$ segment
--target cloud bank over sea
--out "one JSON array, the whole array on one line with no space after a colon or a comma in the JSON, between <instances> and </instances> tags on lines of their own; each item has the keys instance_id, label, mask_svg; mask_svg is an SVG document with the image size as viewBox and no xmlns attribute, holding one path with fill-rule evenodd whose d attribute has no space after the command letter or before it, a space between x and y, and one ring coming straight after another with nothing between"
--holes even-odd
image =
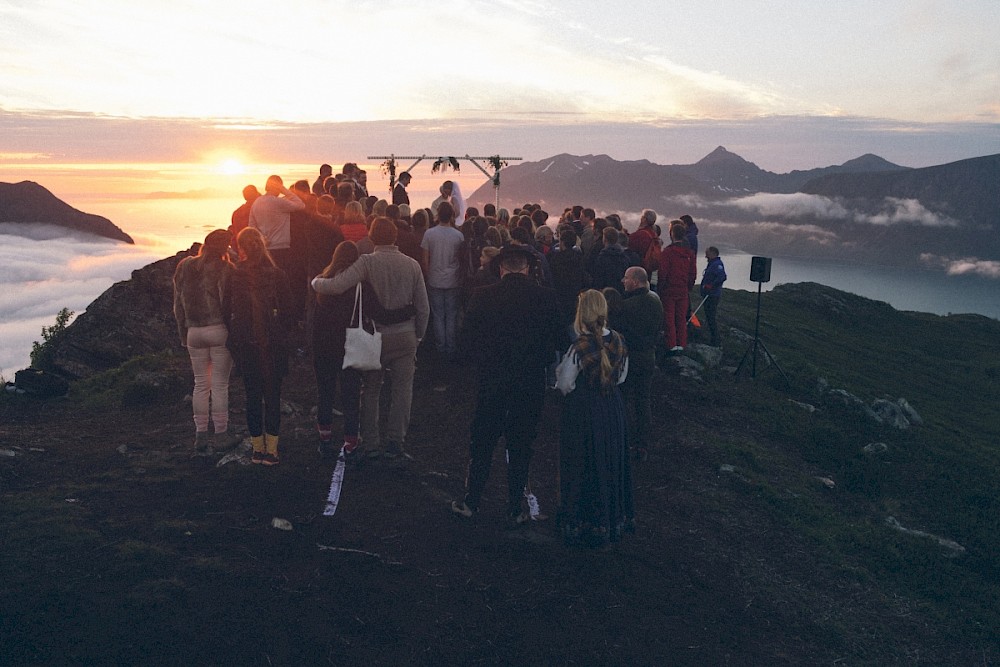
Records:
<instances>
[{"instance_id":1,"label":"cloud bank over sea","mask_svg":"<svg viewBox=\"0 0 1000 667\"><path fill-rule=\"evenodd\" d=\"M886 226L907 224L932 227L958 227L957 221L929 210L916 199L885 198L878 210L873 212L863 211L851 208L841 201L823 196L803 193L780 194L772 193L758 193L749 196L732 200L727 204L737 209L766 217L795 218L816 218L826 220L838 220L863 224Z\"/></svg>"},{"instance_id":2,"label":"cloud bank over sea","mask_svg":"<svg viewBox=\"0 0 1000 667\"><path fill-rule=\"evenodd\" d=\"M944 269L947 274L952 276L963 275L971 275L994 279L1000 279L1000 261L985 260L974 257L964 257L960 258L944 257L931 253L925 253L920 256L921 261L928 266L935 268Z\"/></svg>"},{"instance_id":3,"label":"cloud bank over sea","mask_svg":"<svg viewBox=\"0 0 1000 667\"><path fill-rule=\"evenodd\" d=\"M92 301L114 283L129 278L132 271L171 254L155 243L131 245L104 240L88 235L67 235L66 230L55 226L0 223L0 375L11 381L16 371L29 365L32 342L41 340L41 329L54 323L56 315L63 307L81 314Z\"/></svg>"},{"instance_id":4,"label":"cloud bank over sea","mask_svg":"<svg viewBox=\"0 0 1000 667\"><path fill-rule=\"evenodd\" d=\"M835 221L884 227L899 225L906 225L922 227L958 227L959 222L948 216L929 210L919 200L887 197L872 208L864 209L858 208L856 204L820 195L797 192L788 194L760 192L742 197L720 200L707 200L695 195L684 195L667 198L668 204L676 210L700 211L704 214L735 222L771 222L776 221L807 223L811 221Z\"/></svg>"}]
</instances>

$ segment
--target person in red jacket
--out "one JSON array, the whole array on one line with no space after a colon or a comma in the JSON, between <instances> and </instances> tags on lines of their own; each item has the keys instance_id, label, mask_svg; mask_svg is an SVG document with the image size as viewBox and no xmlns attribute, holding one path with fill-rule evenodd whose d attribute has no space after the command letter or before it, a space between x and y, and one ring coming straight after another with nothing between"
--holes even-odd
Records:
<instances>
[{"instance_id":1,"label":"person in red jacket","mask_svg":"<svg viewBox=\"0 0 1000 667\"><path fill-rule=\"evenodd\" d=\"M628 236L628 249L637 253L640 258L644 259L651 243L657 240L657 235L654 226L657 219L657 213L651 209L644 209L641 214L638 228L635 232ZM655 270L655 267L648 267L643 264L647 271Z\"/></svg>"},{"instance_id":2,"label":"person in red jacket","mask_svg":"<svg viewBox=\"0 0 1000 667\"><path fill-rule=\"evenodd\" d=\"M657 288L663 305L666 347L672 352L681 352L687 346L687 332L686 321L689 304L689 294L696 280L696 261L694 253L687 247L683 223L677 226L672 223L670 229L671 244L662 250L660 259Z\"/></svg>"}]
</instances>

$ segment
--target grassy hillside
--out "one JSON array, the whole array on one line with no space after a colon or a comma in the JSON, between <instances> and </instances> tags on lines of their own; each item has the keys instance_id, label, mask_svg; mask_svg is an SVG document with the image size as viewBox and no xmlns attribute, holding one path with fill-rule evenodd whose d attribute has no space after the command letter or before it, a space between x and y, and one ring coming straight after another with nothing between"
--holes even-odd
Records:
<instances>
[{"instance_id":1,"label":"grassy hillside","mask_svg":"<svg viewBox=\"0 0 1000 667\"><path fill-rule=\"evenodd\" d=\"M927 610L937 622L955 624L957 632L996 643L998 622L994 600L1000 571L995 553L1000 552L1000 475L1000 362L995 351L1000 340L1000 323L981 316L943 316L893 311L892 307L814 284L781 286L763 295L761 336L793 383L789 389L775 370L763 370L763 381L777 390L744 394L752 430L766 437L766 444L744 442L730 447L731 455L751 462L747 468L757 481L752 492L792 531L810 538L843 575ZM857 409L820 395L816 384L822 376L832 388L842 388L870 403L875 398L907 398L925 422L904 431L876 423ZM774 475L790 475L778 484L799 480L808 488L810 472L834 480L836 487L806 503L776 487ZM937 547L934 540L886 531L885 522L890 515L905 526L955 541L967 550L959 555ZM752 323L757 294L738 292L727 294L727 316ZM785 401L786 396L821 408L813 413ZM883 453L865 453L864 446L877 441L887 446Z\"/></svg>"},{"instance_id":2,"label":"grassy hillside","mask_svg":"<svg viewBox=\"0 0 1000 667\"><path fill-rule=\"evenodd\" d=\"M759 359L756 378L732 375L752 335L757 293L726 291L720 309L725 351L721 366L685 376L676 361L665 362L654 383L656 447L634 470L639 531L608 554L562 547L551 519L514 534L501 530L504 465L498 450L483 511L471 525L452 518L445 503L462 492L474 391L472 374L420 349L409 447L418 461L405 471L370 466L348 474L336 517L320 516L334 463L318 459L312 439L313 387L308 359L296 359L286 385L282 464L272 471L190 457L190 369L181 350L147 357L76 385L69 399L41 404L10 393L0 397L0 447L14 454L0 456L0 566L6 577L0 597L0 664L129 662L205 664L873 664L911 663L991 665L1000 661L998 455L1000 428L1000 323L982 317L911 314L819 285L780 286L763 295L761 337L787 377ZM559 398L550 392L532 466L532 485L546 513L555 514ZM903 430L879 423L834 390L845 390L870 407L875 399L907 400L924 422ZM232 378L234 423L242 422L240 381ZM273 516L292 521L292 533L270 528Z\"/></svg>"}]
</instances>

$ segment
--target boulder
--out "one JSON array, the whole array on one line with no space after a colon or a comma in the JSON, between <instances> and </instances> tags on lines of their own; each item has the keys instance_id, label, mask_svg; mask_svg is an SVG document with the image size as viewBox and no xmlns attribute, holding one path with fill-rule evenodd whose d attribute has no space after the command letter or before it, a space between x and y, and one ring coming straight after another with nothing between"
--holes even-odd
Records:
<instances>
[{"instance_id":1,"label":"boulder","mask_svg":"<svg viewBox=\"0 0 1000 667\"><path fill-rule=\"evenodd\" d=\"M722 347L717 347L701 344L694 344L689 346L689 350L698 356L702 364L707 368L716 368L720 365L723 355Z\"/></svg>"},{"instance_id":2,"label":"boulder","mask_svg":"<svg viewBox=\"0 0 1000 667\"><path fill-rule=\"evenodd\" d=\"M865 446L862 450L867 454L872 455L884 453L888 451L888 447L885 443L881 442L872 442Z\"/></svg>"},{"instance_id":3,"label":"boulder","mask_svg":"<svg viewBox=\"0 0 1000 667\"><path fill-rule=\"evenodd\" d=\"M871 412L876 421L889 425L901 430L905 430L913 424L919 424L923 421L913 408L902 398L897 401L893 401L885 399L877 399L872 403Z\"/></svg>"},{"instance_id":4,"label":"boulder","mask_svg":"<svg viewBox=\"0 0 1000 667\"><path fill-rule=\"evenodd\" d=\"M919 425L923 425L923 420L914 408L910 405L906 399L901 397L897 400L897 404L912 424Z\"/></svg>"},{"instance_id":5,"label":"boulder","mask_svg":"<svg viewBox=\"0 0 1000 667\"><path fill-rule=\"evenodd\" d=\"M700 380L704 367L701 363L685 355L678 355L670 358L679 368L682 376Z\"/></svg>"},{"instance_id":6,"label":"boulder","mask_svg":"<svg viewBox=\"0 0 1000 667\"><path fill-rule=\"evenodd\" d=\"M66 379L56 374L33 368L21 369L15 373L15 385L17 389L26 394L41 398L61 397L66 395L69 391L69 384Z\"/></svg>"},{"instance_id":7,"label":"boulder","mask_svg":"<svg viewBox=\"0 0 1000 667\"><path fill-rule=\"evenodd\" d=\"M739 329L734 327L731 327L729 332L731 337L742 343L748 343L754 341L754 336Z\"/></svg>"},{"instance_id":8,"label":"boulder","mask_svg":"<svg viewBox=\"0 0 1000 667\"><path fill-rule=\"evenodd\" d=\"M966 549L965 547L952 540L935 535L925 531L908 528L904 526L893 516L888 516L885 520L885 525L890 528L901 533L915 537L927 539L936 543L946 550L946 557L956 557L965 553Z\"/></svg>"},{"instance_id":9,"label":"boulder","mask_svg":"<svg viewBox=\"0 0 1000 667\"><path fill-rule=\"evenodd\" d=\"M861 407L867 409L864 401L860 398L842 389L831 389L825 393L832 401L838 402L848 407L852 406Z\"/></svg>"}]
</instances>

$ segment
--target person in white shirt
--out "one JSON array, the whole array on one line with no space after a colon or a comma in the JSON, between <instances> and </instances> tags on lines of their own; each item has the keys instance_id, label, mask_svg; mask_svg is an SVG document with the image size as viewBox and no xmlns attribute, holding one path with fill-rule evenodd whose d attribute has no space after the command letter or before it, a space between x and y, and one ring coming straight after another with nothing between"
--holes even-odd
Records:
<instances>
[{"instance_id":1,"label":"person in white shirt","mask_svg":"<svg viewBox=\"0 0 1000 667\"><path fill-rule=\"evenodd\" d=\"M255 200L250 211L249 227L257 229L263 236L266 242L268 251L278 266L284 270L290 259L291 231L290 214L294 211L305 209L305 204L297 195L285 187L280 176L272 175L267 180L265 187L265 194Z\"/></svg>"},{"instance_id":2,"label":"person in white shirt","mask_svg":"<svg viewBox=\"0 0 1000 667\"><path fill-rule=\"evenodd\" d=\"M430 303L436 349L450 359L455 356L459 309L463 277L461 264L465 239L463 233L455 228L454 210L449 202L441 202L438 208L438 224L426 231L421 242L425 267L427 271L427 290Z\"/></svg>"}]
</instances>

